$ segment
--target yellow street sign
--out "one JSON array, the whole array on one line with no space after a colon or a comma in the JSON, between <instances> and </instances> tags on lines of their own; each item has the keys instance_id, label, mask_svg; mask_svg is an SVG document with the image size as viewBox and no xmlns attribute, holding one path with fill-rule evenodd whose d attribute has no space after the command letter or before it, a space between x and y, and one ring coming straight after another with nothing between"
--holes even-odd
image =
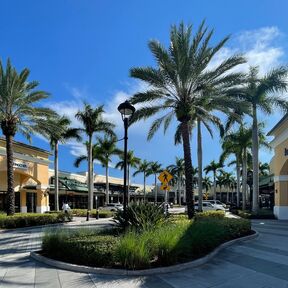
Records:
<instances>
[{"instance_id":1,"label":"yellow street sign","mask_svg":"<svg viewBox=\"0 0 288 288\"><path fill-rule=\"evenodd\" d=\"M163 184L168 184L168 183L173 177L167 170L163 170L165 171L161 172L159 176L158 177L158 178L161 182Z\"/></svg>"},{"instance_id":2,"label":"yellow street sign","mask_svg":"<svg viewBox=\"0 0 288 288\"><path fill-rule=\"evenodd\" d=\"M166 191L164 190L170 191L171 187L170 186L166 184L162 184L160 187L160 189Z\"/></svg>"}]
</instances>

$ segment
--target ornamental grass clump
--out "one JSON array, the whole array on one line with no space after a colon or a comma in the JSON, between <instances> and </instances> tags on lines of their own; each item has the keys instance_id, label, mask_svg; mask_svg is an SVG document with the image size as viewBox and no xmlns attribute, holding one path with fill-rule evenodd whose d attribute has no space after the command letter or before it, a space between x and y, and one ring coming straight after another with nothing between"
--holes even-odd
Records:
<instances>
[{"instance_id":1,"label":"ornamental grass clump","mask_svg":"<svg viewBox=\"0 0 288 288\"><path fill-rule=\"evenodd\" d=\"M154 204L148 203L133 203L126 207L128 208L126 213L128 225L130 229L140 231L145 230L143 231L154 229L164 223L167 219L164 214L164 209ZM124 211L118 210L114 217L114 221L119 228L123 229L125 228L125 224Z\"/></svg>"}]
</instances>

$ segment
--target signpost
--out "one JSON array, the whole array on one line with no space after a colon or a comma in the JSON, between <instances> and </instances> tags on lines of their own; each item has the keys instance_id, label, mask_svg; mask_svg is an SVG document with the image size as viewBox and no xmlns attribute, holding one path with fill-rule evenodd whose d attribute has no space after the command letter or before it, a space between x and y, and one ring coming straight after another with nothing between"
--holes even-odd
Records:
<instances>
[{"instance_id":1,"label":"signpost","mask_svg":"<svg viewBox=\"0 0 288 288\"><path fill-rule=\"evenodd\" d=\"M165 191L165 215L169 214L168 213L168 195L167 191L170 191L171 187L167 184L173 179L173 177L167 170L163 170L165 171L162 171L158 177L158 178L162 184L160 188L161 190Z\"/></svg>"}]
</instances>

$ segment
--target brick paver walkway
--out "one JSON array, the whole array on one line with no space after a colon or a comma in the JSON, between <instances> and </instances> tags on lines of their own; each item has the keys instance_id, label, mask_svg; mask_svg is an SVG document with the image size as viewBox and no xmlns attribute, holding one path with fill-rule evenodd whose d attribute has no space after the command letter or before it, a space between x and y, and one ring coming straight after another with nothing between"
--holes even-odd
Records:
<instances>
[{"instance_id":1,"label":"brick paver walkway","mask_svg":"<svg viewBox=\"0 0 288 288\"><path fill-rule=\"evenodd\" d=\"M78 287L121 288L128 287L165 288L175 287L184 288L188 287L199 288L211 287L218 288L262 287L281 288L288 287L288 221L253 221L254 226L260 233L259 238L229 247L217 255L210 263L194 269L189 269L179 272L151 276L137 277L115 276L77 273L53 268L29 259L29 252L40 248L41 242L42 228L26 229L20 229L12 231L0 231L0 287L25 287L50 288L65 287L69 288Z\"/></svg>"}]
</instances>

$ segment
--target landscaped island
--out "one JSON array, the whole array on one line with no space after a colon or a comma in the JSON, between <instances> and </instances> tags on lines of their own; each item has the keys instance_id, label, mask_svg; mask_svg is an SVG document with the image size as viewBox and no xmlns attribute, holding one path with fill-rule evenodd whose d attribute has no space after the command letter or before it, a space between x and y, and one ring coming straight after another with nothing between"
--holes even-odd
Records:
<instances>
[{"instance_id":1,"label":"landscaped island","mask_svg":"<svg viewBox=\"0 0 288 288\"><path fill-rule=\"evenodd\" d=\"M123 216L122 212L116 213L115 220L118 225L114 229L105 230L85 229L75 230L59 229L48 231L44 234L41 254L54 259L75 264L97 267L135 269L142 269L165 266L191 261L207 254L223 243L233 239L252 234L250 221L246 219L229 219L224 217L224 213L218 212L200 213L192 220L188 220L186 216L173 216L165 218L162 210L151 204L143 204L139 205L133 205L128 207L129 229L123 230Z\"/></svg>"}]
</instances>

